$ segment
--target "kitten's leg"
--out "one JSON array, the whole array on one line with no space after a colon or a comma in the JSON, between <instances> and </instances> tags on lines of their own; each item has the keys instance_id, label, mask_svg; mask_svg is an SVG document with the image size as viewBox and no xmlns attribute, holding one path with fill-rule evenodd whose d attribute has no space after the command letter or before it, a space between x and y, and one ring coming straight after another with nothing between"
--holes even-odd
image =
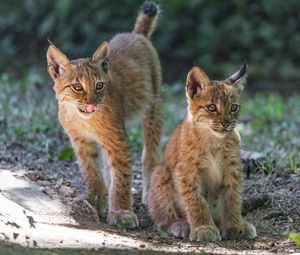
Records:
<instances>
[{"instance_id":1,"label":"kitten's leg","mask_svg":"<svg viewBox=\"0 0 300 255\"><path fill-rule=\"evenodd\" d=\"M109 202L109 210L107 220L109 224L118 226L121 228L134 228L138 226L138 220L136 216L132 211L131 186L131 159L130 154L129 147L126 140L123 128L116 125L109 125L109 136L105 137L105 139L102 139L103 143L103 147L107 156L110 172Z\"/></svg>"},{"instance_id":2,"label":"kitten's leg","mask_svg":"<svg viewBox=\"0 0 300 255\"><path fill-rule=\"evenodd\" d=\"M154 102L151 107L148 111L143 121L144 135L144 146L142 158L143 185L142 203L147 204L148 200L148 194L150 177L154 167L158 164L161 158L161 150L160 146L161 130L162 122L160 106L160 98L157 98Z\"/></svg>"},{"instance_id":3,"label":"kitten's leg","mask_svg":"<svg viewBox=\"0 0 300 255\"><path fill-rule=\"evenodd\" d=\"M71 140L73 147L80 165L80 168L86 184L88 188L89 192L94 192L97 197L98 201L96 205L97 209L101 215L103 215L107 206L107 197L108 193L105 185L103 181L102 177L99 172L99 155L97 145L95 142L87 141L78 137Z\"/></svg>"},{"instance_id":4,"label":"kitten's leg","mask_svg":"<svg viewBox=\"0 0 300 255\"><path fill-rule=\"evenodd\" d=\"M256 237L256 230L254 226L243 219L241 215L242 201L241 191L242 177L242 166L239 160L235 161L233 160L229 162L224 171L225 175L223 178L222 193L222 197L223 205L221 217L220 222L220 228L223 239L242 239L240 238L252 239Z\"/></svg>"},{"instance_id":5,"label":"kitten's leg","mask_svg":"<svg viewBox=\"0 0 300 255\"><path fill-rule=\"evenodd\" d=\"M202 171L196 166L191 166L189 161L187 164L179 166L176 172L176 182L178 186L179 191L182 196L187 217L187 219L190 225L190 233L189 237L190 241L204 241L204 242L221 240L220 233L213 220L211 216L207 202L205 198L202 194L201 185L201 176L199 173Z\"/></svg>"},{"instance_id":6,"label":"kitten's leg","mask_svg":"<svg viewBox=\"0 0 300 255\"><path fill-rule=\"evenodd\" d=\"M111 183L110 168L108 157L104 149L102 148L101 147L101 152L102 166L101 171L102 169L102 176L103 176L106 187L109 189Z\"/></svg>"},{"instance_id":7,"label":"kitten's leg","mask_svg":"<svg viewBox=\"0 0 300 255\"><path fill-rule=\"evenodd\" d=\"M151 177L149 193L149 199L148 203L149 213L151 217L155 224L160 227L170 235L184 238L188 236L189 232L189 225L185 218L179 218L174 207L174 198L173 198L175 190L172 184L170 171L166 166L160 165L154 169L153 173Z\"/></svg>"}]
</instances>

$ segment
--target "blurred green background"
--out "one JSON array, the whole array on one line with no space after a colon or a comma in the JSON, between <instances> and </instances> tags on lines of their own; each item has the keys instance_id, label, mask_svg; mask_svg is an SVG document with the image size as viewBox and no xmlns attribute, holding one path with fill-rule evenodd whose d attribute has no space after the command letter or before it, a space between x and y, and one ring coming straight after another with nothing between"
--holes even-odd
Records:
<instances>
[{"instance_id":1,"label":"blurred green background","mask_svg":"<svg viewBox=\"0 0 300 255\"><path fill-rule=\"evenodd\" d=\"M159 53L163 66L164 82L173 83L177 81L184 81L188 69L195 64L201 65L214 78L223 78L235 70L245 59L249 64L249 79L251 83L249 90L274 89L284 92L288 90L299 90L298 82L300 78L299 66L300 62L300 1L296 0L228 0L224 1L216 0L157 0L162 10L156 31L153 36L153 42ZM46 67L45 55L49 39L72 58L90 56L100 43L104 40L108 40L118 32L131 31L133 27L138 8L144 2L140 0L53 0L0 0L0 47L1 51L0 70L21 75L31 67L38 66L42 68L41 72L45 73Z\"/></svg>"},{"instance_id":2,"label":"blurred green background","mask_svg":"<svg viewBox=\"0 0 300 255\"><path fill-rule=\"evenodd\" d=\"M186 104L184 84L188 70L195 64L202 66L212 79L223 79L236 70L246 60L249 65L249 78L244 97L239 127L244 149L262 152L267 160L259 169L266 173L276 170L300 171L300 142L299 138L300 114L300 71L300 0L291 0L157 0L161 8L161 12L157 28L152 37L153 42L158 51L162 63L164 82L162 89L164 120L163 146L172 131L185 114ZM57 106L52 86L52 82L46 71L46 52L49 39L72 59L91 56L100 43L113 37L117 32L132 31L138 10L143 1L138 0L0 0L0 147L10 148L12 144L20 144L28 151L38 151L52 160L74 160L74 155L67 138L57 120ZM128 139L134 153L139 156L142 149L142 132L139 126L133 125L128 128Z\"/></svg>"}]
</instances>

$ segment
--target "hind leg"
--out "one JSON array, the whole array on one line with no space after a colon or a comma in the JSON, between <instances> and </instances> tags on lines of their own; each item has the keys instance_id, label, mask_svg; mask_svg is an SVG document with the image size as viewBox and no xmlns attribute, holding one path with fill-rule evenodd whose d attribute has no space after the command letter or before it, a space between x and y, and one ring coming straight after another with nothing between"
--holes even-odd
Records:
<instances>
[{"instance_id":1,"label":"hind leg","mask_svg":"<svg viewBox=\"0 0 300 255\"><path fill-rule=\"evenodd\" d=\"M160 142L162 121L160 107L160 100L161 99L157 98L152 105L148 111L143 121L144 137L144 146L142 158L143 185L143 191L142 202L147 205L148 199L148 194L150 177L154 167L159 163L161 156Z\"/></svg>"},{"instance_id":2,"label":"hind leg","mask_svg":"<svg viewBox=\"0 0 300 255\"><path fill-rule=\"evenodd\" d=\"M172 184L171 178L171 174L167 168L167 167L160 165L154 169L151 179L149 193L149 199L148 203L149 213L152 219L157 226L161 227L163 231L166 231L169 235L183 238L188 237L190 228L188 223L185 218L179 218L179 217L174 206L174 188Z\"/></svg>"}]
</instances>

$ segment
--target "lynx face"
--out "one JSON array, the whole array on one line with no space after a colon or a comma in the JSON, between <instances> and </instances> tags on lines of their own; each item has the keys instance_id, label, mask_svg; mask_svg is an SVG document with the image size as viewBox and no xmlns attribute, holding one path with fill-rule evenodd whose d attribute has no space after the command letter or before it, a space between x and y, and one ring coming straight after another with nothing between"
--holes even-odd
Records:
<instances>
[{"instance_id":1,"label":"lynx face","mask_svg":"<svg viewBox=\"0 0 300 255\"><path fill-rule=\"evenodd\" d=\"M195 66L190 72L187 79L187 86L186 88L189 107L188 108L189 120L195 124L203 127L205 126L213 131L216 135L220 136L225 135L236 127L236 123L239 115L240 107L240 94L245 78L245 71L239 70L244 73L235 74L224 81L210 81L201 68ZM233 80L232 76L236 79Z\"/></svg>"},{"instance_id":2,"label":"lynx face","mask_svg":"<svg viewBox=\"0 0 300 255\"><path fill-rule=\"evenodd\" d=\"M55 83L54 88L58 102L68 103L76 108L82 117L87 117L92 115L96 111L101 108L107 87L109 82L107 73L108 69L107 51L108 51L106 44L100 46L91 59L81 59L70 61L54 46L50 46L47 57L48 57L48 70Z\"/></svg>"}]
</instances>

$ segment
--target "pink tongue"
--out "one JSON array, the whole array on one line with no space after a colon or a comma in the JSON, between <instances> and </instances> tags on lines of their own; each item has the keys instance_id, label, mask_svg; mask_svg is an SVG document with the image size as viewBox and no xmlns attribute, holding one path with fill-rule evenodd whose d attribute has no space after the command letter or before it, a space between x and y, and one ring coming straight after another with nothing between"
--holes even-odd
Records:
<instances>
[{"instance_id":1,"label":"pink tongue","mask_svg":"<svg viewBox=\"0 0 300 255\"><path fill-rule=\"evenodd\" d=\"M86 104L84 107L84 111L90 113L95 111L97 107L97 105L95 104Z\"/></svg>"}]
</instances>

